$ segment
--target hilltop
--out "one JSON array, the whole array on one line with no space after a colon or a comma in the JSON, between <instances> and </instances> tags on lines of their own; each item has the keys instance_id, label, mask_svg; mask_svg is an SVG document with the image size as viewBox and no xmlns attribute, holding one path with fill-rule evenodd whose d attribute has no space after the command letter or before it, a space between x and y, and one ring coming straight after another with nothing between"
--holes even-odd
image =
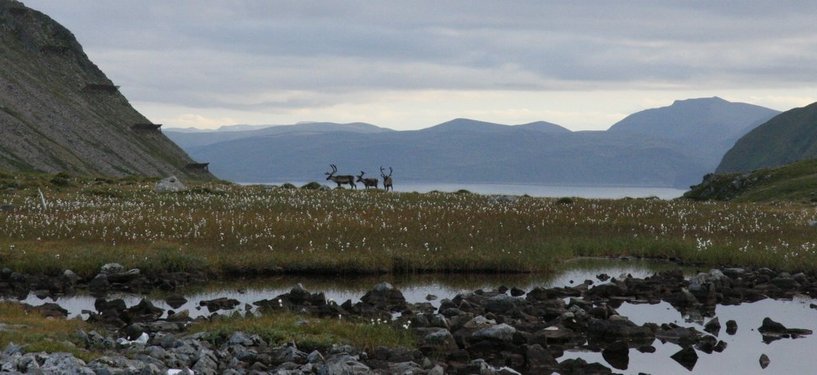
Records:
<instances>
[{"instance_id":1,"label":"hilltop","mask_svg":"<svg viewBox=\"0 0 817 375\"><path fill-rule=\"evenodd\" d=\"M761 168L775 167L802 160L817 158L817 102L805 107L793 109L782 113L756 128L738 140L734 146L726 153L717 169L717 173L746 172Z\"/></svg>"},{"instance_id":2,"label":"hilltop","mask_svg":"<svg viewBox=\"0 0 817 375\"><path fill-rule=\"evenodd\" d=\"M115 85L88 57L72 33L49 17L14 0L0 0L0 123L3 135L0 139L0 173L41 172L96 176L162 176L173 175L207 179L213 177L201 165L197 165L188 155L161 132L161 125L154 124L135 110Z\"/></svg>"}]
</instances>

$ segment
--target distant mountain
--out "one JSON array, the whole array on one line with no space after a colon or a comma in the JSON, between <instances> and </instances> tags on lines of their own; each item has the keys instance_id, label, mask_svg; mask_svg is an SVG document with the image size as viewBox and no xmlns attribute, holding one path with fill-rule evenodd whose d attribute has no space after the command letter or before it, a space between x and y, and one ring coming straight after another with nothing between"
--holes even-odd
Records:
<instances>
[{"instance_id":1,"label":"distant mountain","mask_svg":"<svg viewBox=\"0 0 817 375\"><path fill-rule=\"evenodd\" d=\"M700 155L715 162L707 165L714 169L725 151L731 147L736 140L754 128L778 114L780 112L763 107L750 104L730 102L717 97L682 100L675 101L671 106L645 110L635 113L616 123L609 129L610 133L641 135L675 142L679 147L693 149Z\"/></svg>"},{"instance_id":2,"label":"distant mountain","mask_svg":"<svg viewBox=\"0 0 817 375\"><path fill-rule=\"evenodd\" d=\"M334 132L365 134L387 132L391 132L392 130L360 122L343 124L326 122L310 122L291 125L272 125L254 126L238 125L238 129L234 126L225 126L213 131L201 130L193 132L188 129L178 131L175 129L164 131L167 136L182 147L187 148L208 145L237 139L301 134L301 135L335 133Z\"/></svg>"},{"instance_id":3,"label":"distant mountain","mask_svg":"<svg viewBox=\"0 0 817 375\"><path fill-rule=\"evenodd\" d=\"M242 132L222 132L233 138L193 142L185 135L167 133L197 158L210 161L214 172L227 179L243 182L322 180L329 164L337 164L342 174L357 174L361 169L376 176L380 165L393 166L396 180L477 183L530 183L572 185L610 185L686 187L713 171L723 154L744 131L774 115L774 110L713 98L675 102L672 106L635 114L620 122L612 130L573 132L553 123L541 122L512 126L467 119L456 119L418 131L391 131L367 124L350 127L337 124L326 124L303 128L299 125ZM687 114L691 119L688 124L679 117Z\"/></svg>"},{"instance_id":4,"label":"distant mountain","mask_svg":"<svg viewBox=\"0 0 817 375\"><path fill-rule=\"evenodd\" d=\"M554 134L559 133L570 133L570 130L555 124L542 121L527 124L512 126L463 118L457 118L423 130L436 133L449 132L488 133L513 132L522 129Z\"/></svg>"},{"instance_id":5,"label":"distant mountain","mask_svg":"<svg viewBox=\"0 0 817 375\"><path fill-rule=\"evenodd\" d=\"M153 124L133 108L119 90L87 56L71 32L44 14L26 7L18 1L0 0L0 130L0 171L7 172L39 171L52 173L65 172L76 175L115 176L137 175L160 176L174 175L206 179L213 176L201 169L187 168L193 161L184 151L162 134L158 125Z\"/></svg>"},{"instance_id":6,"label":"distant mountain","mask_svg":"<svg viewBox=\"0 0 817 375\"><path fill-rule=\"evenodd\" d=\"M793 109L782 113L756 128L738 140L736 144L726 153L717 169L717 173L740 172L746 172L762 168L777 167L801 160L817 158L817 102L806 107Z\"/></svg>"}]
</instances>

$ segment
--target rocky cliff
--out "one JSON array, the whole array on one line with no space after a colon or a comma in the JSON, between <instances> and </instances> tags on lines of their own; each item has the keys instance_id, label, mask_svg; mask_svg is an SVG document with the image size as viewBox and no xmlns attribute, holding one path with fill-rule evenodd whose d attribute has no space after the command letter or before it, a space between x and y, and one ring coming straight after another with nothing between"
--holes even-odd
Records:
<instances>
[{"instance_id":1,"label":"rocky cliff","mask_svg":"<svg viewBox=\"0 0 817 375\"><path fill-rule=\"evenodd\" d=\"M189 178L207 179L212 177L203 165L195 163L186 153L163 134L160 127L152 123L133 108L115 85L87 56L71 32L47 16L14 0L0 0L0 135L0 171L11 172L34 171L54 173L59 172L81 175L120 176L134 175L155 176L177 175Z\"/></svg>"}]
</instances>

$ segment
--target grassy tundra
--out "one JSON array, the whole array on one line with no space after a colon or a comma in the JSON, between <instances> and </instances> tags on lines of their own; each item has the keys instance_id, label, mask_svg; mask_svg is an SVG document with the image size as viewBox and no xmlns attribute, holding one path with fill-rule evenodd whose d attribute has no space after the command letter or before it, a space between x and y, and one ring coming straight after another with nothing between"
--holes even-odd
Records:
<instances>
[{"instance_id":1,"label":"grassy tundra","mask_svg":"<svg viewBox=\"0 0 817 375\"><path fill-rule=\"evenodd\" d=\"M154 180L91 181L59 176L52 179L7 177L0 198L0 204L15 206L0 212L0 262L15 271L54 274L68 268L83 276L92 276L103 263L114 262L152 272L187 270L206 271L218 275L277 272L330 273L425 272L536 272L557 269L561 261L576 256L626 255L662 258L674 257L710 265L750 265L809 270L817 268L816 229L808 224L816 216L813 205L802 203L710 203L640 199L608 200L527 198L503 199L471 194L430 193L426 194L338 190L272 189L260 186L200 185L186 192L158 194L153 191ZM37 188L42 189L48 205L44 210Z\"/></svg>"}]
</instances>

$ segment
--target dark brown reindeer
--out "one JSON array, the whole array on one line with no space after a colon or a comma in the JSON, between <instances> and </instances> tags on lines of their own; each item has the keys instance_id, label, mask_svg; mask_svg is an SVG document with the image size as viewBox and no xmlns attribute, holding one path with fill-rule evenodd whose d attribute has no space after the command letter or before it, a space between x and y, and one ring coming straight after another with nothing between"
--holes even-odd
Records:
<instances>
[{"instance_id":1,"label":"dark brown reindeer","mask_svg":"<svg viewBox=\"0 0 817 375\"><path fill-rule=\"evenodd\" d=\"M365 173L364 171L361 171L361 174L357 176L356 182L361 182L363 183L365 188L367 189L371 187L373 187L377 190L379 180L376 178L362 178Z\"/></svg>"},{"instance_id":2,"label":"dark brown reindeer","mask_svg":"<svg viewBox=\"0 0 817 375\"><path fill-rule=\"evenodd\" d=\"M392 167L389 167L389 174L387 175L385 174L384 169L381 165L380 169L381 175L383 179L383 185L385 190L387 191L392 190L393 192L393 185L392 187L393 181L391 176L392 174Z\"/></svg>"},{"instance_id":3,"label":"dark brown reindeer","mask_svg":"<svg viewBox=\"0 0 817 375\"><path fill-rule=\"evenodd\" d=\"M327 175L326 180L331 180L337 183L337 187L341 187L341 185L345 184L349 184L351 188L356 189L355 181L354 180L354 176L350 175L335 175L337 172L337 168L335 164L330 164L332 171L324 173Z\"/></svg>"}]
</instances>

